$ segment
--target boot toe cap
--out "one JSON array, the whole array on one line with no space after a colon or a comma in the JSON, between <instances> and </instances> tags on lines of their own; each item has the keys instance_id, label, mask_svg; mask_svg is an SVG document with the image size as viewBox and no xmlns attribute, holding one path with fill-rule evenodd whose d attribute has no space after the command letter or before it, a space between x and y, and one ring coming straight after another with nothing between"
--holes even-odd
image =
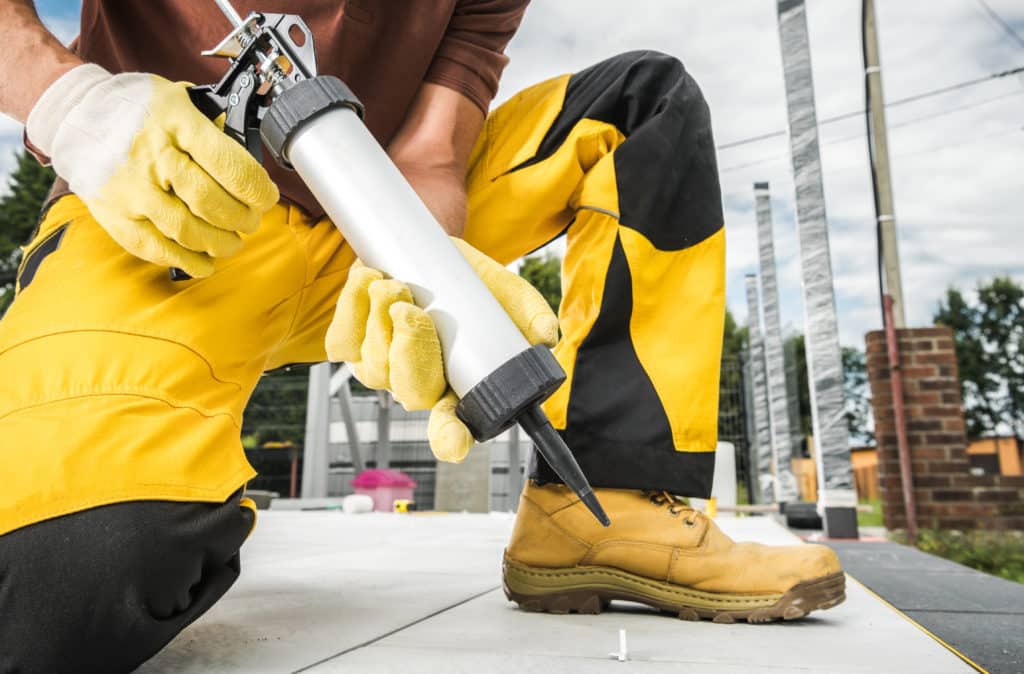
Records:
<instances>
[{"instance_id":1,"label":"boot toe cap","mask_svg":"<svg viewBox=\"0 0 1024 674\"><path fill-rule=\"evenodd\" d=\"M800 569L801 580L810 580L825 577L842 571L839 559L834 550L824 545L810 544L800 546L801 558Z\"/></svg>"}]
</instances>

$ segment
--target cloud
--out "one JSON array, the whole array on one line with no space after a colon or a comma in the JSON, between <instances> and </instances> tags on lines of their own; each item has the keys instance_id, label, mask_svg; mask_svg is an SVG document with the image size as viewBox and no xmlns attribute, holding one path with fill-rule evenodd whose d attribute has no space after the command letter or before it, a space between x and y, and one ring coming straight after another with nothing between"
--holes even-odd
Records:
<instances>
[{"instance_id":1,"label":"cloud","mask_svg":"<svg viewBox=\"0 0 1024 674\"><path fill-rule=\"evenodd\" d=\"M1024 78L1008 78L888 109L893 176L907 312L910 325L926 325L946 286L973 287L979 279L1003 273L1024 280L1022 213L1024 137L1020 115ZM626 17L621 3L610 0L538 0L530 6L521 29L509 48L510 64L503 79L498 101L541 79L581 69L624 50L651 48L677 55L701 85L712 109L715 136L720 144L786 128L786 109L774 3L769 0L731 0L724 4L692 0L630 0ZM885 96L891 101L1023 64L1024 53L969 0L931 0L926 13L914 2L878 2ZM863 346L863 332L880 326L873 208L862 117L821 126L822 157L842 343ZM752 182L768 180L772 188L783 325L798 327L803 323L795 209L786 135L721 151L719 161L725 206L728 255L728 303L739 321L746 317L743 275L758 268ZM808 15L819 120L859 109L863 104L858 0L809 0ZM66 41L77 32L78 0L39 0L39 9L53 32ZM10 169L13 149L20 144L20 127L0 115L0 177ZM1017 0L988 0L1008 22L1024 33L1024 6Z\"/></svg>"},{"instance_id":2,"label":"cloud","mask_svg":"<svg viewBox=\"0 0 1024 674\"><path fill-rule=\"evenodd\" d=\"M926 325L946 286L972 287L978 280L1002 272L1024 280L1024 266L1017 251L1024 249L1020 202L1024 181L1018 165L1024 153L1024 130L1019 116L1024 80L1007 78L888 110L904 290L910 325ZM678 56L700 83L712 109L716 139L720 144L786 128L786 110L774 1L742 0L713 4L687 0L631 0L628 21L607 2L592 0L534 2L509 50L512 61L506 72L499 98L546 77L577 70L618 52L640 48L658 49ZM934 0L923 15L917 3L878 3L885 96L890 101L1023 64L1024 53L978 12L974 2ZM863 346L863 332L880 326L873 208L863 117L821 126L822 157L842 343ZM803 322L793 188L786 136L721 151L719 161L725 206L728 255L728 302L738 320L746 320L743 275L758 269L752 182L769 180L772 188L783 325L800 326ZM818 116L820 120L862 108L863 100L859 0L809 0L808 14ZM1013 25L1024 28L1024 9L1014 0L991 0L991 4ZM911 123L906 122L942 112L942 116Z\"/></svg>"}]
</instances>

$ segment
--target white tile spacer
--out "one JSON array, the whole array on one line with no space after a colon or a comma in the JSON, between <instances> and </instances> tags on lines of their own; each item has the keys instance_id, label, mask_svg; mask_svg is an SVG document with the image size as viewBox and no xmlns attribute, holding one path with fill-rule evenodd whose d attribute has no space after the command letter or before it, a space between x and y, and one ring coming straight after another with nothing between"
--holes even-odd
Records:
<instances>
[{"instance_id":1,"label":"white tile spacer","mask_svg":"<svg viewBox=\"0 0 1024 674\"><path fill-rule=\"evenodd\" d=\"M619 629L618 635L619 637L619 648L618 652L609 653L609 658L616 659L621 662L625 662L628 658L626 629Z\"/></svg>"}]
</instances>

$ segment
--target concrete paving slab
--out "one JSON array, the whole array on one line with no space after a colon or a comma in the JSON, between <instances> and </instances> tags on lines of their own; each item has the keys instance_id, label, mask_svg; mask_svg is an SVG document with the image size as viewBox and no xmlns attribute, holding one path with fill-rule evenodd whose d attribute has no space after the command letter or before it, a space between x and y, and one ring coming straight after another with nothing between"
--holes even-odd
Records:
<instances>
[{"instance_id":1,"label":"concrete paving slab","mask_svg":"<svg viewBox=\"0 0 1024 674\"><path fill-rule=\"evenodd\" d=\"M338 512L260 512L257 528L243 549L241 579L217 605L138 671L145 673L290 672L368 641L500 585L500 555L511 527L512 515L399 515L374 513L351 517Z\"/></svg>"},{"instance_id":2,"label":"concrete paving slab","mask_svg":"<svg viewBox=\"0 0 1024 674\"><path fill-rule=\"evenodd\" d=\"M808 671L813 672L892 672L930 674L974 671L899 615L883 607L859 585L850 584L847 603L799 622L764 625L692 623L665 616L642 607L624 604L618 610L593 616L534 614L520 611L507 602L500 589L387 637L374 644L308 670L314 674L334 674L342 672L387 672L400 663L408 673L440 671L451 672L492 671L491 662L500 663L503 657L564 661L567 669L546 671L604 672L609 663L608 653L617 650L618 629L626 629L631 670L656 672L670 662L678 672L685 665L702 672Z\"/></svg>"},{"instance_id":3,"label":"concrete paving slab","mask_svg":"<svg viewBox=\"0 0 1024 674\"><path fill-rule=\"evenodd\" d=\"M500 557L512 524L511 515L345 515L339 512L269 512L261 512L257 530L243 549L242 578L220 603L141 669L141 673L332 672L516 672L601 672L626 669L647 674L685 670L728 674L755 671L950 673L971 671L970 667L854 583L843 606L800 622L761 626L683 622L625 602L600 616L563 616L524 613L506 601L500 589ZM719 523L733 537L779 544L800 540L768 518L733 518ZM617 648L618 628L626 628L631 661L622 663L607 658Z\"/></svg>"},{"instance_id":4,"label":"concrete paving slab","mask_svg":"<svg viewBox=\"0 0 1024 674\"><path fill-rule=\"evenodd\" d=\"M552 673L607 674L678 674L685 672L698 672L702 674L748 674L751 670L746 666L701 663L683 667L677 662L657 662L630 660L626 662L619 662L610 658L598 659L563 656L534 656L517 653L475 653L468 657L460 654L453 657L434 651L375 646L355 653L329 668L316 668L306 671L317 674L331 673L336 674L424 674L428 673L461 674L548 674ZM775 668L763 668L767 672L813 672L813 670L784 666Z\"/></svg>"}]
</instances>

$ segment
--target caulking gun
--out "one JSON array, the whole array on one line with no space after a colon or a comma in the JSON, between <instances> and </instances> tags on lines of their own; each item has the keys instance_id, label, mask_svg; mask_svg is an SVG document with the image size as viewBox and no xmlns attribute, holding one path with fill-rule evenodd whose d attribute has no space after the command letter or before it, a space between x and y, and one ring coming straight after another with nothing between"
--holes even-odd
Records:
<instances>
[{"instance_id":1,"label":"caulking gun","mask_svg":"<svg viewBox=\"0 0 1024 674\"><path fill-rule=\"evenodd\" d=\"M362 121L363 107L346 85L335 77L317 75L312 33L299 16L254 12L243 20L227 0L214 0L235 27L221 43L203 55L228 58L231 66L219 83L191 88L192 101L210 118L225 114L225 131L258 158L264 145L278 164L296 171L361 260L366 264L408 284L416 303L432 317L439 335L448 382L460 399L456 412L478 441L488 440L518 421L534 442L541 455L605 526L609 521L573 455L539 406L567 377L547 346L531 346L464 258ZM181 272L172 269L172 277L183 278Z\"/></svg>"}]
</instances>

